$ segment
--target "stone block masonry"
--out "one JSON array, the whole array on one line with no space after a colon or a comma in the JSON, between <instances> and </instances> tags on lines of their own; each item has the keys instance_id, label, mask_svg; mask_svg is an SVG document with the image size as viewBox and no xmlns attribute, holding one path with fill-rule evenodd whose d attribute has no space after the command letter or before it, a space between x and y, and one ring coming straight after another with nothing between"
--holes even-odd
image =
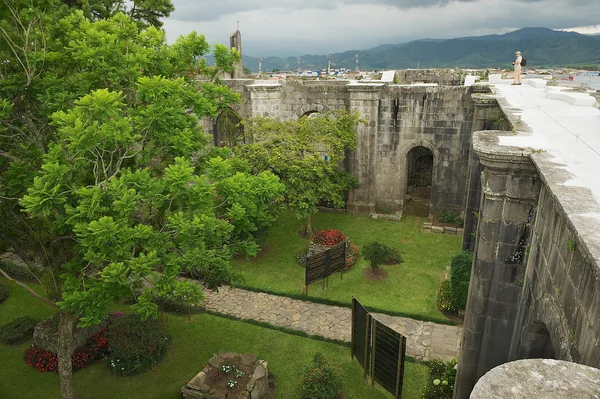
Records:
<instances>
[{"instance_id":1,"label":"stone block masonry","mask_svg":"<svg viewBox=\"0 0 600 399\"><path fill-rule=\"evenodd\" d=\"M225 82L234 90L241 94L242 102L233 108L242 117L271 117L281 120L295 120L309 113L342 110L359 112L366 122L357 128L358 143L355 151L347 155L347 169L358 179L359 187L348 194L348 213L370 215L380 209L386 209L393 214L403 211L407 190L408 154L411 149L421 146L430 150L433 155L433 178L431 192L431 211L446 209L460 212L464 209L469 149L474 107L471 97L472 88L440 86L408 86L386 85L382 83L350 84L344 81L297 81L261 82L231 80ZM206 121L205 126L209 133L215 134L214 125Z\"/></svg>"}]
</instances>

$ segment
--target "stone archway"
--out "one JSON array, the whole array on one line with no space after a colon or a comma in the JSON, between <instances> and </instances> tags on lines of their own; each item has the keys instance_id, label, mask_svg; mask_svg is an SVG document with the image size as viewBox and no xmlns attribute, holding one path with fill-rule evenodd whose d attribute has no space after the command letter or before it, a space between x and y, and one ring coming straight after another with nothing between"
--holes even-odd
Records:
<instances>
[{"instance_id":1,"label":"stone archway","mask_svg":"<svg viewBox=\"0 0 600 399\"><path fill-rule=\"evenodd\" d=\"M330 112L330 108L325 105L319 104L307 104L303 105L296 109L292 115L292 119L298 120L302 117L312 114L317 113L326 113Z\"/></svg>"},{"instance_id":2,"label":"stone archway","mask_svg":"<svg viewBox=\"0 0 600 399\"><path fill-rule=\"evenodd\" d=\"M518 359L526 359L539 358L556 359L556 355L552 340L546 324L539 320L534 322L524 331L520 344L518 354Z\"/></svg>"},{"instance_id":3,"label":"stone archway","mask_svg":"<svg viewBox=\"0 0 600 399\"><path fill-rule=\"evenodd\" d=\"M423 146L415 146L408 151L406 158L407 165L406 169L407 173L405 197L405 206L404 213L427 217L429 214L433 181L434 161L434 156L431 150Z\"/></svg>"},{"instance_id":4,"label":"stone archway","mask_svg":"<svg viewBox=\"0 0 600 399\"><path fill-rule=\"evenodd\" d=\"M214 129L214 145L220 147L234 147L235 145L244 141L244 127L241 123L241 118L238 113L231 108L226 108L220 113L216 119Z\"/></svg>"}]
</instances>

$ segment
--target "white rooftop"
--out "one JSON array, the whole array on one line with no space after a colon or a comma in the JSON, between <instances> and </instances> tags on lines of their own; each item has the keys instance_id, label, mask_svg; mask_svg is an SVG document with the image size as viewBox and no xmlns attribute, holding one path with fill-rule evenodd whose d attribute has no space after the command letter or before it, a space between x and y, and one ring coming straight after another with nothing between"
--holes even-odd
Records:
<instances>
[{"instance_id":1,"label":"white rooftop","mask_svg":"<svg viewBox=\"0 0 600 399\"><path fill-rule=\"evenodd\" d=\"M532 158L569 216L580 236L583 236L595 258L600 260L600 199L600 110L595 98L586 93L569 93L568 88L546 87L545 81L524 79L522 85L511 85L511 80L496 81L492 86L496 92L497 97L503 97L510 106L512 115L516 116L530 128L529 132L508 133L500 138L500 144L533 150Z\"/></svg>"}]
</instances>

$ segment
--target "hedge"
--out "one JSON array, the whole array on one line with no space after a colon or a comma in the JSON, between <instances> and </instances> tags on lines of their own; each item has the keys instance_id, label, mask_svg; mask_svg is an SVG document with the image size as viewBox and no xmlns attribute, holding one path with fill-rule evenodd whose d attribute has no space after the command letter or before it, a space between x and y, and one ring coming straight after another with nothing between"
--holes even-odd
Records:
<instances>
[{"instance_id":1,"label":"hedge","mask_svg":"<svg viewBox=\"0 0 600 399\"><path fill-rule=\"evenodd\" d=\"M457 254L451 259L450 286L450 291L454 307L458 309L465 309L468 296L469 284L472 264L473 262L473 253L468 251L464 251Z\"/></svg>"}]
</instances>

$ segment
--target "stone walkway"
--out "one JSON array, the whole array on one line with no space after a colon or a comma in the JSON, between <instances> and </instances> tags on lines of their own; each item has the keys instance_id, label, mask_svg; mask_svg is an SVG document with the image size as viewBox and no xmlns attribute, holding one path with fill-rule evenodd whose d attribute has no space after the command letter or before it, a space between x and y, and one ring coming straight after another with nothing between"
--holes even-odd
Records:
<instances>
[{"instance_id":1,"label":"stone walkway","mask_svg":"<svg viewBox=\"0 0 600 399\"><path fill-rule=\"evenodd\" d=\"M224 314L232 315L242 319L251 319L268 323L275 326L304 331L310 335L320 335L327 338L351 342L351 309L342 307L320 304L267 294L223 287L218 292L205 291L207 299L204 304L207 310ZM401 334L407 337L407 354L419 360L426 360L430 358L436 358L448 361L458 356L461 328L456 326L451 326L414 320L409 318L372 313L375 318Z\"/></svg>"}]
</instances>

